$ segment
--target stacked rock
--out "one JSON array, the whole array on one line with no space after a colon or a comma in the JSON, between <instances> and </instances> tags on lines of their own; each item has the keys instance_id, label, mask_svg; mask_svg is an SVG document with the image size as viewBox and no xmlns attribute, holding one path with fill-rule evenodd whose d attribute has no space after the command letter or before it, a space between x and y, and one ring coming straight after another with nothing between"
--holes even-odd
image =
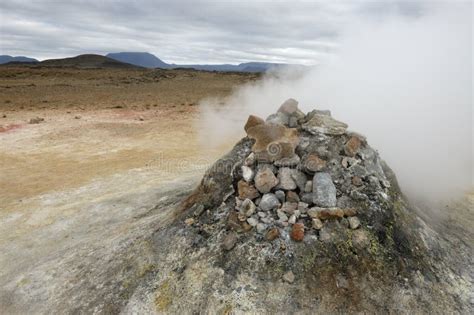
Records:
<instances>
[{"instance_id":1,"label":"stacked rock","mask_svg":"<svg viewBox=\"0 0 474 315\"><path fill-rule=\"evenodd\" d=\"M362 224L357 215L359 211L358 203L373 201L379 203L388 198L387 189L390 185L384 173L377 153L368 146L364 136L347 131L347 125L332 118L329 111L314 110L306 115L299 110L297 101L290 99L283 103L276 114L272 114L265 120L255 116L250 116L244 128L248 137L254 141L250 152L234 176L236 194L235 199L235 213L228 215L235 225L240 225L245 231L254 230L269 240L276 239L284 229L294 241L302 241L308 233L324 238L325 232L320 232L328 220L336 220L343 226L350 229L356 229Z\"/></svg>"}]
</instances>

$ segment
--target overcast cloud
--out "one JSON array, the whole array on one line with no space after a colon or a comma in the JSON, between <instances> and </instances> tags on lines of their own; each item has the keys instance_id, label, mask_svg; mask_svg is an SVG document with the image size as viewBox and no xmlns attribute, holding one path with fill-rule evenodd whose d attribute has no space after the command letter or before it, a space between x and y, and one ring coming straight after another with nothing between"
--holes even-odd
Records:
<instances>
[{"instance_id":1,"label":"overcast cloud","mask_svg":"<svg viewBox=\"0 0 474 315\"><path fill-rule=\"evenodd\" d=\"M428 11L434 2L400 1L326 1L320 2L292 1L147 1L71 0L67 1L35 0L24 1L14 0L1 0L0 5L0 54L23 55L40 59L71 56L86 53L105 54L109 52L132 51L148 51L169 63L236 63L250 61L265 61L304 64L318 64L322 58L335 52L342 33L360 21L371 20L382 23L393 16L409 19L417 19Z\"/></svg>"}]
</instances>

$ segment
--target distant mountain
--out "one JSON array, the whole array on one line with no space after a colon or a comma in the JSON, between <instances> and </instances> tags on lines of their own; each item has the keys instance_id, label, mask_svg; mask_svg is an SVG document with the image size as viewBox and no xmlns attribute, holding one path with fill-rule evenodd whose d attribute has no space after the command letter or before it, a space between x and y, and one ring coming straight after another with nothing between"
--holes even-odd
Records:
<instances>
[{"instance_id":1,"label":"distant mountain","mask_svg":"<svg viewBox=\"0 0 474 315\"><path fill-rule=\"evenodd\" d=\"M159 68L168 69L183 68L200 70L211 71L234 72L265 72L271 69L291 65L283 64L260 62L254 62L242 63L237 65L227 64L218 64L214 65L198 64L185 65L173 64L169 64L164 62L152 54L144 52L123 52L119 53L110 53L105 56L122 62L126 62L135 65L148 68Z\"/></svg>"},{"instance_id":2,"label":"distant mountain","mask_svg":"<svg viewBox=\"0 0 474 315\"><path fill-rule=\"evenodd\" d=\"M136 68L137 66L131 64L118 61L117 60L100 55L90 54L85 54L74 57L59 59L53 59L45 60L39 63L40 66L55 67L66 67L89 68Z\"/></svg>"},{"instance_id":3,"label":"distant mountain","mask_svg":"<svg viewBox=\"0 0 474 315\"><path fill-rule=\"evenodd\" d=\"M122 62L123 62L143 67L150 68L160 68L167 69L172 66L164 62L158 58L154 55L146 52L121 52L119 53L110 53L105 56Z\"/></svg>"},{"instance_id":4,"label":"distant mountain","mask_svg":"<svg viewBox=\"0 0 474 315\"><path fill-rule=\"evenodd\" d=\"M39 62L36 59L22 56L14 56L4 55L0 55L0 64L3 64L11 62Z\"/></svg>"}]
</instances>

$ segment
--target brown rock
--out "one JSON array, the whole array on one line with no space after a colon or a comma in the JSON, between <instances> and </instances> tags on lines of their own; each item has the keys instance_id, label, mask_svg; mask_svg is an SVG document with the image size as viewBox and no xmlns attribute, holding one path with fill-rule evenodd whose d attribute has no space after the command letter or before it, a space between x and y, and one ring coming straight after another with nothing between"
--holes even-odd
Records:
<instances>
[{"instance_id":1,"label":"brown rock","mask_svg":"<svg viewBox=\"0 0 474 315\"><path fill-rule=\"evenodd\" d=\"M358 151L361 145L361 140L356 136L352 136L346 143L344 147L344 152L347 156L354 157Z\"/></svg>"},{"instance_id":2,"label":"brown rock","mask_svg":"<svg viewBox=\"0 0 474 315\"><path fill-rule=\"evenodd\" d=\"M345 208L344 210L343 208L344 214L344 215L348 217L355 216L357 214L357 210L353 208Z\"/></svg>"},{"instance_id":3,"label":"brown rock","mask_svg":"<svg viewBox=\"0 0 474 315\"><path fill-rule=\"evenodd\" d=\"M320 157L315 154L309 154L305 159L304 164L303 164L306 170L310 172L317 172L323 170L326 166L326 161L321 159Z\"/></svg>"},{"instance_id":4,"label":"brown rock","mask_svg":"<svg viewBox=\"0 0 474 315\"><path fill-rule=\"evenodd\" d=\"M231 211L228 216L227 219L226 225L227 229L233 230L236 231L241 231L242 229L241 223L238 217L238 213L234 211Z\"/></svg>"},{"instance_id":5,"label":"brown rock","mask_svg":"<svg viewBox=\"0 0 474 315\"><path fill-rule=\"evenodd\" d=\"M238 181L238 190L239 198L242 199L248 199L252 200L258 198L259 194L256 188L250 184L243 180Z\"/></svg>"},{"instance_id":6,"label":"brown rock","mask_svg":"<svg viewBox=\"0 0 474 315\"><path fill-rule=\"evenodd\" d=\"M250 115L244 127L244 129L248 134L249 129L261 124L264 124L265 122L262 118L252 115Z\"/></svg>"},{"instance_id":7,"label":"brown rock","mask_svg":"<svg viewBox=\"0 0 474 315\"><path fill-rule=\"evenodd\" d=\"M185 224L189 226L193 224L194 224L195 220L194 218L188 218L184 221L185 223Z\"/></svg>"},{"instance_id":8,"label":"brown rock","mask_svg":"<svg viewBox=\"0 0 474 315\"><path fill-rule=\"evenodd\" d=\"M232 249L235 245L238 239L237 236L234 232L231 232L225 236L222 242L222 248L228 251Z\"/></svg>"},{"instance_id":9,"label":"brown rock","mask_svg":"<svg viewBox=\"0 0 474 315\"><path fill-rule=\"evenodd\" d=\"M298 222L293 225L290 236L295 241L302 241L304 238L304 224L300 222Z\"/></svg>"},{"instance_id":10,"label":"brown rock","mask_svg":"<svg viewBox=\"0 0 474 315\"><path fill-rule=\"evenodd\" d=\"M286 196L286 200L287 202L298 203L300 201L299 197L297 193L293 191L287 191Z\"/></svg>"},{"instance_id":11,"label":"brown rock","mask_svg":"<svg viewBox=\"0 0 474 315\"><path fill-rule=\"evenodd\" d=\"M262 170L258 171L254 179L256 188L262 193L266 193L270 192L272 188L276 186L279 182L279 181L272 171L268 168L263 168Z\"/></svg>"},{"instance_id":12,"label":"brown rock","mask_svg":"<svg viewBox=\"0 0 474 315\"><path fill-rule=\"evenodd\" d=\"M355 216L351 217L348 218L350 228L353 229L357 229L360 225L360 220Z\"/></svg>"},{"instance_id":13,"label":"brown rock","mask_svg":"<svg viewBox=\"0 0 474 315\"><path fill-rule=\"evenodd\" d=\"M312 227L317 230L320 230L323 226L323 224L321 220L317 218L313 218L315 219L312 219Z\"/></svg>"},{"instance_id":14,"label":"brown rock","mask_svg":"<svg viewBox=\"0 0 474 315\"><path fill-rule=\"evenodd\" d=\"M315 207L310 209L307 212L310 217L319 219L324 220L332 218L343 218L344 216L344 212L342 209L338 208L319 208Z\"/></svg>"},{"instance_id":15,"label":"brown rock","mask_svg":"<svg viewBox=\"0 0 474 315\"><path fill-rule=\"evenodd\" d=\"M247 133L250 138L255 140L252 150L256 155L258 161L273 162L280 159L293 157L295 153L295 148L299 141L298 131L295 129L288 128L282 125L264 123L266 124L259 124L249 129Z\"/></svg>"},{"instance_id":16,"label":"brown rock","mask_svg":"<svg viewBox=\"0 0 474 315\"><path fill-rule=\"evenodd\" d=\"M279 229L275 227L268 230L265 236L265 239L269 241L272 241L279 237L280 233Z\"/></svg>"},{"instance_id":17,"label":"brown rock","mask_svg":"<svg viewBox=\"0 0 474 315\"><path fill-rule=\"evenodd\" d=\"M290 115L294 113L298 110L298 102L295 100L291 98L290 98L283 103L278 110L278 112L282 112L282 113Z\"/></svg>"},{"instance_id":18,"label":"brown rock","mask_svg":"<svg viewBox=\"0 0 474 315\"><path fill-rule=\"evenodd\" d=\"M293 283L295 280L295 276L293 272L291 271L288 272L283 275L283 280L289 283Z\"/></svg>"},{"instance_id":19,"label":"brown rock","mask_svg":"<svg viewBox=\"0 0 474 315\"><path fill-rule=\"evenodd\" d=\"M361 186L363 184L362 180L359 176L356 176L352 177L352 184L355 186Z\"/></svg>"},{"instance_id":20,"label":"brown rock","mask_svg":"<svg viewBox=\"0 0 474 315\"><path fill-rule=\"evenodd\" d=\"M287 202L283 203L283 204L281 208L281 212L282 211L289 214L293 214L296 209L297 211L298 205L298 203L296 202Z\"/></svg>"}]
</instances>

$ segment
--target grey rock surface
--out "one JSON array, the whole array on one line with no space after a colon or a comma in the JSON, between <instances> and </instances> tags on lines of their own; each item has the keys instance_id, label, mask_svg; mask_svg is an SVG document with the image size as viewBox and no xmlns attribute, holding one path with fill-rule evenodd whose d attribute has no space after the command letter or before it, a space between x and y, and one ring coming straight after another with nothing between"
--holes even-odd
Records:
<instances>
[{"instance_id":1,"label":"grey rock surface","mask_svg":"<svg viewBox=\"0 0 474 315\"><path fill-rule=\"evenodd\" d=\"M336 192L336 188L333 182L329 173L319 172L314 175L313 180L313 203L318 206L323 207L335 207L337 203Z\"/></svg>"}]
</instances>

